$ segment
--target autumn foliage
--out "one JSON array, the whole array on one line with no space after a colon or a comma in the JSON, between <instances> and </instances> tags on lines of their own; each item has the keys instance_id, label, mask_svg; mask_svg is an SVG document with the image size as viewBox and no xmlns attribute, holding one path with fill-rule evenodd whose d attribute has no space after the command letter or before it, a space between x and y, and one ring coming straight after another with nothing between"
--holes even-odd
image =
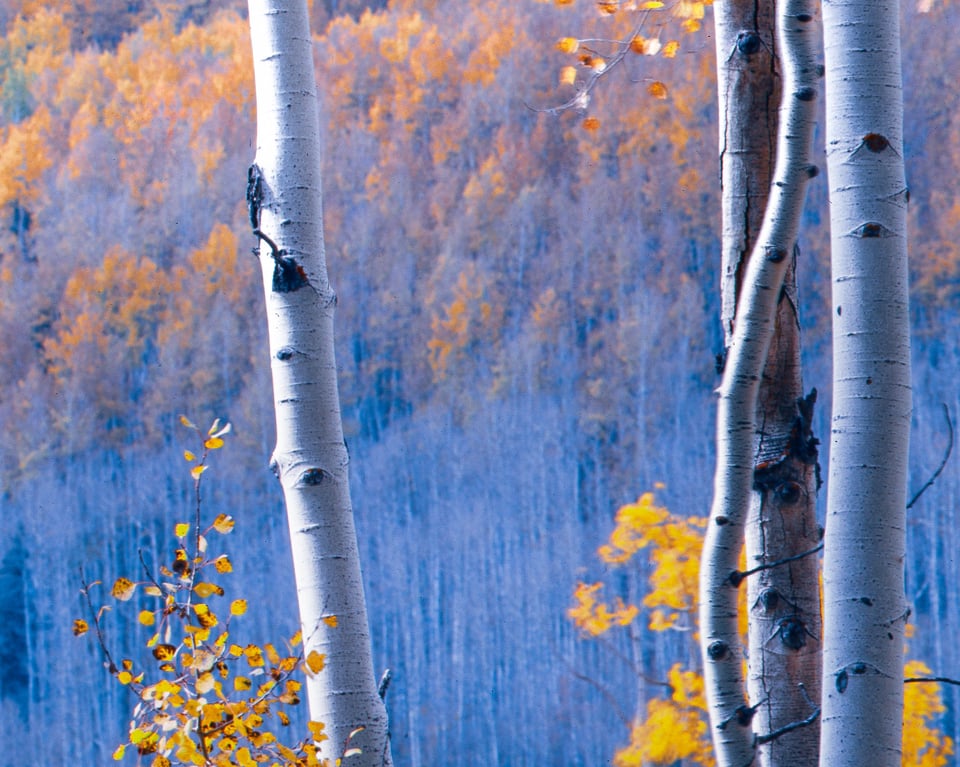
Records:
<instances>
[{"instance_id":1,"label":"autumn foliage","mask_svg":"<svg viewBox=\"0 0 960 767\"><path fill-rule=\"evenodd\" d=\"M314 649L304 656L300 631L286 642L281 651L273 644L243 643L239 620L249 608L245 598L229 599L222 581L234 570L229 556L211 548L211 542L234 531L235 520L222 512L209 522L202 521L201 487L213 452L222 448L231 425L216 421L205 434L182 415L182 424L197 435L200 450L183 452L194 485L195 503L192 522L177 522L172 533L172 555L167 563L153 565L143 561L144 577L135 580L122 576L115 579L109 593L115 602L134 604L139 591L145 595L136 619L144 631L149 655L140 659L124 658L116 662L111 654L106 616L112 605L94 606L93 591L99 583L84 584L83 593L91 610L89 620L75 619L72 632L79 637L88 634L91 622L111 674L119 684L131 688L138 701L133 708L128 743L119 745L112 757L121 761L129 748L154 767L180 764L201 767L253 767L260 764L305 767L329 767L334 761L320 756L327 738L322 722L308 721L308 736L289 746L281 733L291 722L288 710L301 702L299 673L311 675L322 673L326 657ZM358 750L346 743L336 763ZM335 614L322 619L332 627L338 625Z\"/></svg>"},{"instance_id":2,"label":"autumn foliage","mask_svg":"<svg viewBox=\"0 0 960 767\"><path fill-rule=\"evenodd\" d=\"M628 603L616 595L612 604L602 599L603 582L577 583L567 615L585 637L600 638L617 629L632 630L634 621L643 616L651 632L679 631L689 638L691 655L697 656L696 613L699 566L705 520L700 518L683 518L655 504L654 493L644 493L637 502L623 506L616 514L616 524L607 541L597 551L600 561L615 566L630 564L647 573L647 590L639 604ZM613 756L616 767L641 767L648 764L668 766L682 759L708 767L714 764L702 678L698 668L684 668L682 663L674 663L662 684L666 694L650 698L637 713L629 732L629 743ZM934 726L946 709L936 683L905 683L903 766L944 767L955 750L953 740ZM905 679L931 677L930 669L919 660L909 660L904 670ZM636 557L643 551L646 555L646 563ZM741 617L747 612L741 603Z\"/></svg>"}]
</instances>

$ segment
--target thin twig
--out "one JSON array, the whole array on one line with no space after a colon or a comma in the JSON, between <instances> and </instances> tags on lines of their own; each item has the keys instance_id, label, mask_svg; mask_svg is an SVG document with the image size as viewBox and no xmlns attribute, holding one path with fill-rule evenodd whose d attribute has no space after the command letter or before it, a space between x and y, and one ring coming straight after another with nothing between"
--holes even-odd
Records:
<instances>
[{"instance_id":1,"label":"thin twig","mask_svg":"<svg viewBox=\"0 0 960 767\"><path fill-rule=\"evenodd\" d=\"M619 48L602 69L593 70L582 87L578 89L575 95L565 103L555 107L539 108L526 104L527 108L535 112L541 112L556 114L583 106L584 102L599 80L615 68L631 49L632 41L638 37L649 15L649 11L643 13L640 21L627 41L609 41L619 46Z\"/></svg>"},{"instance_id":2,"label":"thin twig","mask_svg":"<svg viewBox=\"0 0 960 767\"><path fill-rule=\"evenodd\" d=\"M790 723L769 733L756 736L756 745L768 743L788 733L806 726L812 725L816 721L820 714L820 707L816 707L810 715L804 719Z\"/></svg>"},{"instance_id":3,"label":"thin twig","mask_svg":"<svg viewBox=\"0 0 960 767\"><path fill-rule=\"evenodd\" d=\"M745 571L735 571L730 575L729 580L734 587L738 587L743 580L747 577L763 570L770 569L806 557L819 551L824 547L822 542L812 549L782 559L767 563L762 564Z\"/></svg>"},{"instance_id":4,"label":"thin twig","mask_svg":"<svg viewBox=\"0 0 960 767\"><path fill-rule=\"evenodd\" d=\"M607 687L595 680L570 668L569 673L575 678L587 683L597 689L612 707L618 717L626 727L630 727L632 723L631 719L622 709L616 699Z\"/></svg>"},{"instance_id":5,"label":"thin twig","mask_svg":"<svg viewBox=\"0 0 960 767\"><path fill-rule=\"evenodd\" d=\"M930 478L919 490L912 498L906 506L908 510L912 507L927 489L932 486L943 470L952 452L954 441L954 431L949 409L945 403L942 403L944 414L948 429L949 441L943 458L939 466Z\"/></svg>"},{"instance_id":6,"label":"thin twig","mask_svg":"<svg viewBox=\"0 0 960 767\"><path fill-rule=\"evenodd\" d=\"M946 677L936 676L938 677L910 677L904 679L904 683L920 683L929 682L942 683L960 686L960 680Z\"/></svg>"}]
</instances>

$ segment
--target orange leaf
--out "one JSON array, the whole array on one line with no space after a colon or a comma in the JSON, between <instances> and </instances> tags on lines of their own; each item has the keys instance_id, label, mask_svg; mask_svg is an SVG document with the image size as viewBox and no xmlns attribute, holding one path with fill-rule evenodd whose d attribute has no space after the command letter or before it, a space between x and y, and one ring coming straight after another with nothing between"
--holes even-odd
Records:
<instances>
[{"instance_id":1,"label":"orange leaf","mask_svg":"<svg viewBox=\"0 0 960 767\"><path fill-rule=\"evenodd\" d=\"M660 99L666 99L668 91L665 85L662 82L656 81L650 84L647 89L649 94L654 97Z\"/></svg>"},{"instance_id":2,"label":"orange leaf","mask_svg":"<svg viewBox=\"0 0 960 767\"><path fill-rule=\"evenodd\" d=\"M76 619L73 623L73 634L76 636L80 636L86 633L90 629L86 621L82 619Z\"/></svg>"},{"instance_id":3,"label":"orange leaf","mask_svg":"<svg viewBox=\"0 0 960 767\"><path fill-rule=\"evenodd\" d=\"M323 670L325 666L325 655L314 650L313 650L306 656L305 664L309 674L317 674Z\"/></svg>"},{"instance_id":4,"label":"orange leaf","mask_svg":"<svg viewBox=\"0 0 960 767\"><path fill-rule=\"evenodd\" d=\"M136 589L136 584L125 578L120 577L116 580L111 590L112 596L121 601L128 601L133 595Z\"/></svg>"}]
</instances>

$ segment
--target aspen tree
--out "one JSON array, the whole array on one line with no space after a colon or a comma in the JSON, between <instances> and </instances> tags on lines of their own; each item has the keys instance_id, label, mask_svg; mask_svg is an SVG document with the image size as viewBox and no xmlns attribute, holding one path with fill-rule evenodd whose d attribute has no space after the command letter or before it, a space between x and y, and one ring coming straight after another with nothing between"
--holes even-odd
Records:
<instances>
[{"instance_id":1,"label":"aspen tree","mask_svg":"<svg viewBox=\"0 0 960 767\"><path fill-rule=\"evenodd\" d=\"M747 568L768 566L745 579L748 612L747 685L750 700L759 705L751 721L755 734L770 733L808 717L820 694L820 633L818 556L801 556L819 544L816 516L816 445L809 425L814 397L803 398L795 255L791 253L777 303L771 343L758 392L756 416L754 489L745 528ZM777 134L777 106L781 97L774 3L731 0L714 5L717 55L722 203L722 322L726 345L732 341L739 297L748 259L762 224L770 191ZM757 750L760 765L814 763L819 747L819 720L764 743ZM812 22L803 34L813 37L818 28Z\"/></svg>"},{"instance_id":2,"label":"aspen tree","mask_svg":"<svg viewBox=\"0 0 960 767\"><path fill-rule=\"evenodd\" d=\"M349 754L351 766L370 767L391 764L385 707L374 678L367 618L348 481L348 456L343 438L334 352L333 317L336 298L327 276L322 229L320 128L307 5L304 0L249 0L249 10L257 100L257 150L247 189L251 223L261 240L259 250L265 290L278 438L271 465L282 483L288 517L305 650L325 655L325 669L309 676L307 686L311 719L324 723L329 740L322 744L322 755L333 760Z\"/></svg>"},{"instance_id":3,"label":"aspen tree","mask_svg":"<svg viewBox=\"0 0 960 767\"><path fill-rule=\"evenodd\" d=\"M762 225L745 268L719 394L717 422L717 467L713 502L702 558L700 622L706 693L717 760L721 766L743 767L755 761L757 745L772 733L754 733L752 720L756 711L747 701L741 669L743 655L738 634L737 592L741 581L738 559L754 488L758 392L776 322L784 278L793 258L806 184L813 173L810 158L814 115L816 67L813 17L809 2L793 0L780 6L777 22L777 42L782 55L783 93L781 102L774 178ZM721 61L735 51L719 51ZM741 37L740 46L751 42Z\"/></svg>"},{"instance_id":4,"label":"aspen tree","mask_svg":"<svg viewBox=\"0 0 960 767\"><path fill-rule=\"evenodd\" d=\"M904 591L905 519L908 444L911 415L911 385L906 222L907 194L903 156L903 121L898 2L826 2L823 6L827 105L826 139L830 189L833 325L833 404L824 567L824 651L821 765L836 767L851 765L890 767L900 764L903 705L904 632L908 614Z\"/></svg>"}]
</instances>

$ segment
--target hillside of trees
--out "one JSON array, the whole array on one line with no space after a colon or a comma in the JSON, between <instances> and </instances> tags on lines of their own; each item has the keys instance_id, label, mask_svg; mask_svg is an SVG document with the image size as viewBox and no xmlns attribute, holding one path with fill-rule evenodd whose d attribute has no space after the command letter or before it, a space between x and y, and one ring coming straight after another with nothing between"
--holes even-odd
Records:
<instances>
[{"instance_id":1,"label":"hillside of trees","mask_svg":"<svg viewBox=\"0 0 960 767\"><path fill-rule=\"evenodd\" d=\"M720 351L715 63L709 4L685 2L688 23L651 13L644 35L680 43L670 56L632 53L599 82L584 109L555 110L575 95L565 66L581 81L593 71L557 43L569 36L606 40L631 34L628 24L589 1L317 0L312 6L325 147L324 210L328 267L338 295L337 354L375 661L395 674L387 699L397 765L605 765L629 737L623 720L662 692L639 678L664 679L674 662L696 665L683 631L650 632L644 620L602 642L586 638L568 616L576 582L607 578L610 594L634 601L645 591L648 567L606 568L596 557L620 507L657 486L657 500L682 517L705 515L712 487L716 354ZM191 509L193 487L181 457L188 439L177 417L230 421L234 434L205 480L205 505L238 520L228 549L250 609L243 619L255 642L292 634L297 620L282 499L267 465L274 435L263 299L243 193L255 143L252 71L244 3L233 0L5 0L0 6L0 444L0 720L18 736L0 763L107 765L125 734L133 699L110 679L97 646L71 636L71 621L82 613L81 576L108 584L166 553L172 528ZM934 474L952 437L943 413L960 414L960 96L956 5L907 2L903 24L915 362L911 484L917 490ZM960 678L960 523L960 457L954 456L909 512L908 591L916 633L909 650L938 674ZM820 387L816 430L828 442L830 289L827 274L826 184L811 185L799 264L808 385ZM103 623L120 653L140 652L135 614L114 609ZM938 727L956 741L960 734L960 691L949 688Z\"/></svg>"}]
</instances>

